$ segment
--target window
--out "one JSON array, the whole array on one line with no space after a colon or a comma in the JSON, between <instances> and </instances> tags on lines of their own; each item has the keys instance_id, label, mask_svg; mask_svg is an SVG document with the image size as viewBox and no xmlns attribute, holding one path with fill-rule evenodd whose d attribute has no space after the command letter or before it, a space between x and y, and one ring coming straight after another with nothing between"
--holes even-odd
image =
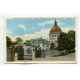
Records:
<instances>
[{"instance_id":1,"label":"window","mask_svg":"<svg viewBox=\"0 0 80 80\"><path fill-rule=\"evenodd\" d=\"M53 34L52 37L56 37L56 34Z\"/></svg>"}]
</instances>

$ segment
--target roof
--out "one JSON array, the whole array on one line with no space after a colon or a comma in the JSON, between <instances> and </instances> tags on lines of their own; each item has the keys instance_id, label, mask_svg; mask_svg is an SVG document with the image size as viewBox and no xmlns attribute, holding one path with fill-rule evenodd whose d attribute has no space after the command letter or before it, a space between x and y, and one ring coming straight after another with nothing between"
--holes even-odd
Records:
<instances>
[{"instance_id":1,"label":"roof","mask_svg":"<svg viewBox=\"0 0 80 80\"><path fill-rule=\"evenodd\" d=\"M59 26L57 24L56 19L54 25L50 31L50 33L55 32L61 32L61 30Z\"/></svg>"}]
</instances>

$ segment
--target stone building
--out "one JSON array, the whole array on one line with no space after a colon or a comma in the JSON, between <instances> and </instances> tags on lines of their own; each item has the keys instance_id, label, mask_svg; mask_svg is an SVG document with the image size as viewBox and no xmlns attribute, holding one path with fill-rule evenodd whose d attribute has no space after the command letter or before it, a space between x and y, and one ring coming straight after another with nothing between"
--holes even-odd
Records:
<instances>
[{"instance_id":1,"label":"stone building","mask_svg":"<svg viewBox=\"0 0 80 80\"><path fill-rule=\"evenodd\" d=\"M57 21L55 20L54 24L50 31L49 36L50 44L50 48L53 48L51 49L56 48L58 47L58 38L60 35L62 31L61 29L58 25Z\"/></svg>"},{"instance_id":2,"label":"stone building","mask_svg":"<svg viewBox=\"0 0 80 80\"><path fill-rule=\"evenodd\" d=\"M49 46L49 41L46 41L48 40L41 38L37 38L39 39L33 39L32 41L32 45L35 46L41 46L39 47L44 46L42 47L46 46Z\"/></svg>"}]
</instances>

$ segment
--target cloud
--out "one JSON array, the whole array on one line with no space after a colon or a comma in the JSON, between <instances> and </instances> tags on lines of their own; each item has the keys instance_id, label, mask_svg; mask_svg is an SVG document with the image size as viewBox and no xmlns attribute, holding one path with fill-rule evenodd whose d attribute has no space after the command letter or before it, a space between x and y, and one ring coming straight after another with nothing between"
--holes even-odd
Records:
<instances>
[{"instance_id":1,"label":"cloud","mask_svg":"<svg viewBox=\"0 0 80 80\"><path fill-rule=\"evenodd\" d=\"M9 35L12 39L13 40L15 41L16 38L19 37L23 39L23 41L28 40L39 38L41 38L49 40L49 32L51 28L46 29L44 28L39 31L33 32L35 33L26 34L19 36L11 37L13 36ZM69 30L74 30L71 28L62 28L62 31L67 33Z\"/></svg>"},{"instance_id":2,"label":"cloud","mask_svg":"<svg viewBox=\"0 0 80 80\"><path fill-rule=\"evenodd\" d=\"M26 24L21 24L17 25L17 28L21 29L25 31L26 31L26 33L27 33L27 29L28 30L32 31L31 29L33 25L33 29L34 27L33 31L35 29L35 32L31 33L33 32L29 33L31 34L24 34L20 36L16 36L16 37L20 37L24 40L28 40L42 37L42 38L47 39L49 39L49 32L51 28L52 27L44 27L49 24L52 25L54 25L54 20L48 20L46 21L45 21L37 23L36 27L35 25L28 24L30 25ZM71 25L66 25L67 23L63 25L64 22L63 22L59 20L57 20L58 24L61 28L63 32L68 32L69 30L73 30L73 27L69 26ZM8 33L9 34L14 35L12 34L16 34L14 33L13 32L9 30ZM37 27L39 26L41 30L39 31L37 31ZM41 26L42 26L42 27L41 28ZM66 26L67 26L67 27L66 28ZM42 28L44 29L41 29Z\"/></svg>"},{"instance_id":3,"label":"cloud","mask_svg":"<svg viewBox=\"0 0 80 80\"><path fill-rule=\"evenodd\" d=\"M9 35L13 36L14 33L13 32L11 29L7 29L7 34L6 32L7 36Z\"/></svg>"},{"instance_id":4,"label":"cloud","mask_svg":"<svg viewBox=\"0 0 80 80\"><path fill-rule=\"evenodd\" d=\"M33 27L31 25L27 25L19 24L18 23L17 28L24 30L22 31L26 31L27 29L31 29Z\"/></svg>"},{"instance_id":5,"label":"cloud","mask_svg":"<svg viewBox=\"0 0 80 80\"><path fill-rule=\"evenodd\" d=\"M75 28L70 28L72 27L66 28L68 27L64 28L61 28L63 32L67 32L66 33L71 30L75 30Z\"/></svg>"},{"instance_id":6,"label":"cloud","mask_svg":"<svg viewBox=\"0 0 80 80\"><path fill-rule=\"evenodd\" d=\"M20 25L17 25L17 28L21 29L25 31L26 30L26 26L22 24L18 24Z\"/></svg>"},{"instance_id":7,"label":"cloud","mask_svg":"<svg viewBox=\"0 0 80 80\"><path fill-rule=\"evenodd\" d=\"M49 39L49 32L51 28L47 28L49 29L42 29L38 32L30 33L32 34L26 34L22 36L23 41L24 40L27 40L34 39L42 37L44 39L50 40ZM62 28L63 33L64 32L68 32L70 30L74 30L71 28Z\"/></svg>"},{"instance_id":8,"label":"cloud","mask_svg":"<svg viewBox=\"0 0 80 80\"><path fill-rule=\"evenodd\" d=\"M49 38L48 34L49 36L49 30L51 29L42 29L38 32L35 32L30 34L26 34L21 36L17 36L15 37L19 37L23 39L23 41L28 40L39 38L43 37L41 38L46 39L48 40Z\"/></svg>"},{"instance_id":9,"label":"cloud","mask_svg":"<svg viewBox=\"0 0 80 80\"><path fill-rule=\"evenodd\" d=\"M37 24L40 26L44 26L48 24L53 24L54 22L54 20L47 20L49 21L45 21Z\"/></svg>"},{"instance_id":10,"label":"cloud","mask_svg":"<svg viewBox=\"0 0 80 80\"><path fill-rule=\"evenodd\" d=\"M12 34L8 33L7 32L7 36L10 37L13 42L16 41L16 36L15 38ZM12 32L11 31L11 33L12 33Z\"/></svg>"}]
</instances>

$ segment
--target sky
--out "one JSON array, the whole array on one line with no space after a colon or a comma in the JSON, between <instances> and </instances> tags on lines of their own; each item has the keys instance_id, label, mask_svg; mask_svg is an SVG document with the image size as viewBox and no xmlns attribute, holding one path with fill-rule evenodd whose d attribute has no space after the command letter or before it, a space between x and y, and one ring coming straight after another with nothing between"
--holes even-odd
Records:
<instances>
[{"instance_id":1,"label":"sky","mask_svg":"<svg viewBox=\"0 0 80 80\"><path fill-rule=\"evenodd\" d=\"M18 37L18 36L25 39L25 38L28 39L41 37L46 38L48 38L48 35L50 30L53 26L54 24L55 18L9 18L11 19L7 19L7 35L9 35L13 37ZM75 18L56 18L56 20L60 28L65 32L67 32L69 30L74 30L75 26Z\"/></svg>"}]
</instances>

